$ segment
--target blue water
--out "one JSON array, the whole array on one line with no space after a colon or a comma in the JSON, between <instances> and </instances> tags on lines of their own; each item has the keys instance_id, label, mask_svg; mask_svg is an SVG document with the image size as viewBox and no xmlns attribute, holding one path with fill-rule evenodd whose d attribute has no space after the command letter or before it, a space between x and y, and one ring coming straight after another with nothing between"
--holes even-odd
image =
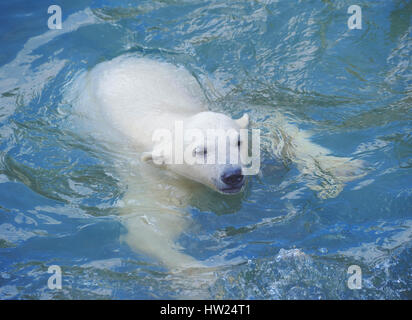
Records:
<instances>
[{"instance_id":1,"label":"blue water","mask_svg":"<svg viewBox=\"0 0 412 320\"><path fill-rule=\"evenodd\" d=\"M363 160L368 165L365 176L347 183L337 196L324 199L307 187L294 164L285 164L269 152L262 154L261 174L250 179L246 191L237 198L229 198L206 191L206 201L187 206L194 223L178 240L185 252L201 260L217 257L238 263L216 271L217 280L206 289L210 298L287 299L412 299L412 85L411 54L412 44L412 1L356 1L362 8L362 30L349 30L347 9L353 1L267 1L54 1L63 11L63 30L47 30L49 1L19 1L0 2L0 299L66 299L97 298L128 299L178 298L181 292L188 292L184 282L172 281L168 272L155 261L133 251L118 239L126 231L119 221L117 204L124 191L110 158L94 143L79 134L69 123L72 108L63 95L79 72L90 69L98 63L129 52L186 66L199 81L212 107L235 117L249 111L256 128L264 124L272 109L287 114L303 129L314 132L313 141L332 150L334 155ZM347 285L349 265L359 265L362 271L362 290L350 290ZM49 265L62 266L62 290L48 289Z\"/></svg>"}]
</instances>

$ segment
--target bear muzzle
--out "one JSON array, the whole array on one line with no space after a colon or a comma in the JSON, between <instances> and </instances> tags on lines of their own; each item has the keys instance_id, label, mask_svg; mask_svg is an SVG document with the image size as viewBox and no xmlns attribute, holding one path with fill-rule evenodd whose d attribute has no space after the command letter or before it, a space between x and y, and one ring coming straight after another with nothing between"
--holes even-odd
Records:
<instances>
[{"instance_id":1,"label":"bear muzzle","mask_svg":"<svg viewBox=\"0 0 412 320\"><path fill-rule=\"evenodd\" d=\"M234 168L232 169L227 170L220 176L221 180L225 185L225 187L221 189L222 192L227 193L235 193L240 192L244 184L245 178L243 174L242 173L242 169L240 168Z\"/></svg>"}]
</instances>

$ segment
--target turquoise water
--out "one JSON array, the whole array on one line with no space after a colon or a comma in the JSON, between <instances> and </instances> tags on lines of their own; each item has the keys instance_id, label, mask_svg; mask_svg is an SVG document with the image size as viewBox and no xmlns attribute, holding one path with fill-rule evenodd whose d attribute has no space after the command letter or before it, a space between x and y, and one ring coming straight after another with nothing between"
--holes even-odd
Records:
<instances>
[{"instance_id":1,"label":"turquoise water","mask_svg":"<svg viewBox=\"0 0 412 320\"><path fill-rule=\"evenodd\" d=\"M126 232L118 218L118 203L125 190L106 150L78 133L69 121L73 108L63 95L80 72L125 53L155 58L185 66L197 78L213 108L234 116L249 112L255 127L264 127L273 110L286 114L302 128L313 132L313 141L332 150L334 155L363 160L366 164L365 176L346 184L339 194L324 198L308 187L294 163L284 163L268 151L262 154L261 174L250 179L245 193L230 199L207 190L200 200L186 207L194 221L178 240L184 251L200 260L218 257L225 261L238 261L216 271L217 280L205 289L210 298L289 299L412 299L412 277L412 120L411 27L412 1L356 1L362 8L362 30L349 30L347 9L353 1L54 1L63 9L63 30L47 30L49 1L13 1L0 3L0 232L0 299L95 298L131 299L173 298L189 294L191 289L184 281L176 281L156 261L134 252L118 238ZM47 287L49 265L60 265L63 273L62 290L52 290ZM362 271L362 290L350 290L347 286L349 265L359 265ZM318 181L322 185L334 182Z\"/></svg>"}]
</instances>

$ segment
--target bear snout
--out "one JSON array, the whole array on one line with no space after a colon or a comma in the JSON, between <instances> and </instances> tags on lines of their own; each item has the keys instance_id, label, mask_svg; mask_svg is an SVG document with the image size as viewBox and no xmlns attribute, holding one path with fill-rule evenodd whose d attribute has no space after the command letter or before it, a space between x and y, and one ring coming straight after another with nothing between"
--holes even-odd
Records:
<instances>
[{"instance_id":1,"label":"bear snout","mask_svg":"<svg viewBox=\"0 0 412 320\"><path fill-rule=\"evenodd\" d=\"M241 168L234 168L236 169L231 169L226 171L221 175L221 179L226 185L231 186L236 186L242 183L244 178Z\"/></svg>"}]
</instances>

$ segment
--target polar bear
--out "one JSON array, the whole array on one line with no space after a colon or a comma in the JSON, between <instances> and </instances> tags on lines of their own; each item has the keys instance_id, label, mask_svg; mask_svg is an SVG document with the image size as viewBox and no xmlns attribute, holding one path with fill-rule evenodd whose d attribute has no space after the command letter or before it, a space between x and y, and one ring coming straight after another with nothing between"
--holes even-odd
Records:
<instances>
[{"instance_id":1,"label":"polar bear","mask_svg":"<svg viewBox=\"0 0 412 320\"><path fill-rule=\"evenodd\" d=\"M117 168L126 191L119 205L122 220L128 231L122 238L135 250L156 259L170 270L184 270L206 266L183 251L176 241L191 221L186 209L192 194L201 185L205 185L220 193L233 194L241 192L245 185L244 166L240 163L228 163L228 154L247 142L240 139L240 131L248 128L249 118L247 114L235 120L224 114L209 111L205 96L195 78L184 68L150 59L126 55L99 64L91 70L80 75L73 85L71 100L78 116L82 120L89 133L104 142L114 157L119 160ZM258 124L270 127L270 143L261 145L284 160L294 161L303 174L317 177L328 175L326 181L333 181L333 194L324 187L319 193L321 197L336 196L340 191L344 183L356 177L354 173L362 164L349 158L330 156L330 151L311 142L309 134L292 125L282 115L274 114L270 122ZM177 126L184 132L195 129L203 133L209 129L231 130L238 142L230 145L226 150L222 151L203 143L193 146L193 158L203 158L207 155L222 156L225 161L211 164L198 163L190 164L177 162L164 140L153 139L159 129L176 134ZM309 182L309 187L315 190L320 187Z\"/></svg>"},{"instance_id":2,"label":"polar bear","mask_svg":"<svg viewBox=\"0 0 412 320\"><path fill-rule=\"evenodd\" d=\"M77 112L87 125L89 130L101 140L106 140L114 153L131 155L132 161L124 163L118 170L127 189L121 203L121 218L129 232L122 238L136 251L145 253L157 259L170 269L178 269L203 266L198 261L183 253L176 243L177 238L190 220L184 210L197 183L207 186L218 192L225 194L235 194L241 192L245 184L244 167L240 161L225 161L230 154L238 154L242 142L239 130L248 128L249 119L247 114L236 120L222 113L212 112L208 110L204 95L195 79L186 69L177 67L171 64L145 58L137 58L133 56L123 56L100 64L90 71L80 76L74 86L78 95L74 104ZM176 161L174 152L166 152L165 141L153 139L157 131L166 131L174 135L179 125L184 138L187 132L201 132L206 138L208 130L221 130L225 133L230 132L233 136L234 143L229 143L227 148L218 148L219 144L211 145L198 139L183 139L184 152L190 144L194 160L206 160L190 163ZM208 164L205 157L210 157L215 160ZM175 140L166 142L173 144Z\"/></svg>"}]
</instances>

